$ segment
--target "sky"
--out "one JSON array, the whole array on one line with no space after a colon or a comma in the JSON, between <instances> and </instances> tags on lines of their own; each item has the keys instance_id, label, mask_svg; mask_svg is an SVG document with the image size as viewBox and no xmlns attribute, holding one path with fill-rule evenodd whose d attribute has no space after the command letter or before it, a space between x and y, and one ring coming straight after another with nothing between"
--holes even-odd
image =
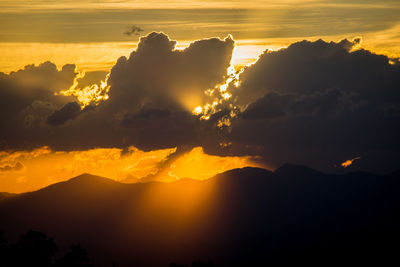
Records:
<instances>
[{"instance_id":1,"label":"sky","mask_svg":"<svg viewBox=\"0 0 400 267\"><path fill-rule=\"evenodd\" d=\"M87 172L126 182L159 180L168 181L184 178L206 179L220 172L239 167L252 166L273 169L286 162L298 163L329 172L347 171L351 168L382 173L393 171L399 166L400 69L400 2L396 0L368 1L297 0L275 1L8 1L0 0L0 126L0 191L21 192L33 190Z\"/></svg>"},{"instance_id":2,"label":"sky","mask_svg":"<svg viewBox=\"0 0 400 267\"><path fill-rule=\"evenodd\" d=\"M50 60L60 66L70 62L77 65L81 70L108 70L121 55L127 55L136 47L139 36L123 34L129 26L136 25L144 30L139 35L144 35L154 31L162 31L178 42L181 47L185 47L193 40L218 36L222 38L231 34L237 42L237 50L234 56L234 64L239 65L248 64L255 60L261 52L268 48L276 49L288 45L294 41L304 39L317 39L338 40L362 36L364 47L386 54L398 56L400 52L398 45L399 41L400 3L396 1L331 1L327 0L247 1L5 1L1 0L0 5L0 47L3 53L0 62L0 71L10 72L32 63L38 64Z\"/></svg>"}]
</instances>

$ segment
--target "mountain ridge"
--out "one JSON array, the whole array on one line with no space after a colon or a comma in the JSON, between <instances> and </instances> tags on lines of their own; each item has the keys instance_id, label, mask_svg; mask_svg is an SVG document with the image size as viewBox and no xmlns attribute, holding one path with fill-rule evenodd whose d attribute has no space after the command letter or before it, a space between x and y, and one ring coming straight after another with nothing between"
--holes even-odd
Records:
<instances>
[{"instance_id":1,"label":"mountain ridge","mask_svg":"<svg viewBox=\"0 0 400 267\"><path fill-rule=\"evenodd\" d=\"M364 254L365 261L378 263L383 253L399 248L396 242L400 236L398 207L399 203L400 176L384 176L362 173L352 173L344 175L331 175L318 172L303 166L286 165L274 172L258 168L243 168L230 170L203 181L183 180L170 183L157 182L126 184L102 177L84 174L30 193L25 193L0 204L0 230L12 238L30 229L42 231L64 244L83 243L96 264L109 266L113 261L122 266L165 266L172 261L189 262L199 259L210 259L220 266L264 266L268 263L279 265L292 264L291 259L316 265L333 258L336 263L344 260L352 252L351 260L357 260Z\"/></svg>"},{"instance_id":2,"label":"mountain ridge","mask_svg":"<svg viewBox=\"0 0 400 267\"><path fill-rule=\"evenodd\" d=\"M307 176L334 176L338 174L330 174L321 172L307 166L298 164L286 163L273 171L264 168L256 167L245 167L232 169L215 175L204 180L200 180L188 177L182 178L172 182L173 183L185 181L198 181L196 182L206 181L212 179L217 179L226 176L233 176L240 175L244 172L250 172L254 175L269 176L292 176L295 171L296 175ZM33 191L17 193L0 192L0 197L5 197L5 198L39 191L53 186L58 184L73 183L84 183L93 182L115 184L137 184L141 182L131 183L120 181L105 177L88 173L83 173L81 174L63 181L55 183ZM400 175L400 170L384 175L380 175L368 172L350 172L340 175L354 175L358 174L383 177L396 176ZM141 184L150 183L167 183L162 181L147 181Z\"/></svg>"}]
</instances>

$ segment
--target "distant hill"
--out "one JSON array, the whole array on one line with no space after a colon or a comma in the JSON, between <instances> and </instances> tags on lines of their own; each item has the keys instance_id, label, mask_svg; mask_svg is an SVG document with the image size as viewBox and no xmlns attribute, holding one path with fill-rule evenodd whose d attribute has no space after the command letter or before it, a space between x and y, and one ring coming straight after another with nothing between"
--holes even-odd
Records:
<instances>
[{"instance_id":1,"label":"distant hill","mask_svg":"<svg viewBox=\"0 0 400 267\"><path fill-rule=\"evenodd\" d=\"M363 264L387 265L393 261L398 264L399 237L400 171L384 176L358 172L344 175L328 175L303 166L286 164L274 172L256 168L235 169L218 175L206 181L198 181L186 179L172 183L157 182L133 184L124 184L102 177L84 174L64 182L55 184L34 192L21 194L0 202L0 228L8 238L15 239L17 235L32 229L45 232L61 244L81 243L87 250L92 261L105 267L115 263L119 266L168 266L169 262L189 263L195 260L211 260L218 266L283 266L303 264L314 266L358 265Z\"/></svg>"}]
</instances>

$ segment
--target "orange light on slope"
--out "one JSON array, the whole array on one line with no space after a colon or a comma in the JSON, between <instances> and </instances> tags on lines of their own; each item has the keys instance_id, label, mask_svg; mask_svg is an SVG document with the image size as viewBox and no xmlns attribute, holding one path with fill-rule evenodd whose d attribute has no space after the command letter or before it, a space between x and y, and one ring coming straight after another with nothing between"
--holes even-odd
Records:
<instances>
[{"instance_id":1,"label":"orange light on slope","mask_svg":"<svg viewBox=\"0 0 400 267\"><path fill-rule=\"evenodd\" d=\"M203 180L207 179L219 173L232 169L236 168L240 168L248 166L256 167L260 167L260 164L254 162L253 157L247 156L238 157L232 156L228 156L224 157L205 154L202 147L195 147L189 152L183 155L171 164L168 170L168 179L174 180L184 178L190 178L194 179Z\"/></svg>"}]
</instances>

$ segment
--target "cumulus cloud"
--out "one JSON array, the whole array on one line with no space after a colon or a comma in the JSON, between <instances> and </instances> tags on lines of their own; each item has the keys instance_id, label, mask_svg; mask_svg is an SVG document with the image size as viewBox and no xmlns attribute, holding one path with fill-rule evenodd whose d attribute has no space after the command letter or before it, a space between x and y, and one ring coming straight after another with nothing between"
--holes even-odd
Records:
<instances>
[{"instance_id":1,"label":"cumulus cloud","mask_svg":"<svg viewBox=\"0 0 400 267\"><path fill-rule=\"evenodd\" d=\"M314 42L307 41L303 41L292 44L288 48L277 51L265 51L260 57L257 63L245 70L241 77L241 86L237 93L238 101L243 104L247 104L254 101L269 91L278 91L282 93L298 93L305 94L312 93L319 90L329 88L339 88L346 91L361 93L366 97L375 92L384 85L385 90L389 90L393 91L397 87L393 83L385 84L385 79L389 78L390 82L395 82L397 73L392 70L396 67L390 65L386 56L380 55L376 55L369 51L363 49L352 51L353 46L358 45L357 41L352 42L345 40L338 42L326 42L322 40L318 40Z\"/></svg>"},{"instance_id":2,"label":"cumulus cloud","mask_svg":"<svg viewBox=\"0 0 400 267\"><path fill-rule=\"evenodd\" d=\"M46 126L46 118L56 110L74 99L70 97L54 95L60 90L66 89L72 85L77 74L75 66L69 64L65 65L59 70L55 64L46 61L38 66L30 65L21 70L8 74L0 73L0 126L2 130L0 133L0 149L15 149L19 146L20 148L36 146L38 144L29 144L28 137L31 135L38 135L47 134L45 130L37 130Z\"/></svg>"},{"instance_id":3,"label":"cumulus cloud","mask_svg":"<svg viewBox=\"0 0 400 267\"><path fill-rule=\"evenodd\" d=\"M176 42L169 39L168 35L154 32L141 38L136 51L133 51L129 57L121 57L112 69L108 81L110 88L108 93L109 99L101 103L95 111L81 117L81 122L73 126L84 130L90 125L88 132L93 132L96 136L99 146L114 146L123 147L132 144L140 149L148 150L180 146L193 146L200 145L202 141L203 123L192 112L193 108L208 101L209 97L203 92L224 81L231 59L234 43L230 36L223 40L216 38L195 41L183 50L175 50ZM100 133L90 129L102 129Z\"/></svg>"},{"instance_id":4,"label":"cumulus cloud","mask_svg":"<svg viewBox=\"0 0 400 267\"><path fill-rule=\"evenodd\" d=\"M72 102L65 104L61 109L57 110L47 118L47 123L52 126L56 126L64 124L66 122L75 118L80 114L81 110L81 109L80 105L76 102Z\"/></svg>"},{"instance_id":5,"label":"cumulus cloud","mask_svg":"<svg viewBox=\"0 0 400 267\"><path fill-rule=\"evenodd\" d=\"M86 94L86 89L80 89L79 84L85 82L75 71L68 81L70 86L59 87L58 92L65 87L70 91L75 91L68 97L52 92L49 101L41 95L27 99L13 115L25 113L26 124L31 127L24 129L14 126L1 138L6 149L28 149L46 145L57 150L78 150L96 147L127 147L131 145L147 150L180 146L195 146L201 143L201 128L205 127L192 112L193 108L207 102L210 98L203 92L224 81L231 59L234 43L230 36L224 39L214 38L195 41L183 50L175 50L176 41L170 40L166 34L154 32L140 39L137 50L132 52L129 57L121 57L117 62L107 77L107 94L101 100L94 103L86 102L87 107L81 111L76 102L80 100L81 93ZM11 78L4 74L6 80ZM63 100L57 102L58 97ZM70 68L64 67L61 71ZM15 123L20 123L18 118ZM36 117L40 115L40 120Z\"/></svg>"},{"instance_id":6,"label":"cumulus cloud","mask_svg":"<svg viewBox=\"0 0 400 267\"><path fill-rule=\"evenodd\" d=\"M129 58L121 57L111 71L109 82L111 86L109 94L111 99L105 105L112 106L117 105L119 109L123 109L131 111L137 110L147 104L165 107L181 108L190 111L196 106L205 102L205 96L204 91L222 82L231 59L234 41L229 37L224 40L216 38L201 40L192 43L185 50L175 50L176 42L169 39L168 35L154 32L141 38L136 51L132 52Z\"/></svg>"},{"instance_id":7,"label":"cumulus cloud","mask_svg":"<svg viewBox=\"0 0 400 267\"><path fill-rule=\"evenodd\" d=\"M245 108L239 119L233 121L230 137L231 143L239 145L247 144L252 152L264 155L264 160L276 166L288 161L305 164L328 171L336 162L350 157L355 154L365 155L362 162L356 165L366 170L379 171L398 168L400 152L400 143L398 137L400 133L400 117L398 111L400 107L400 65L391 63L389 58L362 49L354 50L359 41L326 42L319 40L314 42L306 41L298 42L278 51L266 51L255 64L245 69L241 76L241 84L234 93L237 102Z\"/></svg>"},{"instance_id":8,"label":"cumulus cloud","mask_svg":"<svg viewBox=\"0 0 400 267\"><path fill-rule=\"evenodd\" d=\"M90 103L82 111L77 98L55 94L55 83L61 89L75 84L74 90L81 90L76 86L77 74L70 64L59 71L49 63L36 67L51 77L47 86L34 83L47 93L33 94L36 90L16 82L15 74L0 75L1 100L8 116L13 116L13 121L1 114L0 123L8 129L0 134L2 147L10 149L27 149L46 145L55 150L82 150L100 147L112 147L125 148L133 145L144 151L177 147L179 151L201 146L206 153L221 155L259 155L258 159L268 166L276 167L285 162L301 163L327 171L336 164L357 154L364 156L357 167L375 171L390 170L398 167L400 155L400 92L400 65L387 57L359 48L359 40L334 42L316 41L300 41L278 51L265 51L256 63L244 69L240 76L240 86L236 83L238 77L233 78L227 74L235 44L230 36L224 39L214 38L195 41L183 50L175 50L176 43L163 33L153 32L141 38L137 49L127 57L120 57L107 76L107 88L101 100ZM213 112L205 114L193 111L197 106L210 108ZM21 71L20 75L32 72L30 67ZM18 94L20 90L30 92L26 94ZM217 94L209 93L219 87Z\"/></svg>"},{"instance_id":9,"label":"cumulus cloud","mask_svg":"<svg viewBox=\"0 0 400 267\"><path fill-rule=\"evenodd\" d=\"M8 75L8 79L12 80L16 84L31 88L35 88L38 90L45 90L55 92L66 89L70 86L74 79L77 73L76 70L76 66L72 64L66 64L59 71L55 64L48 61L37 66L33 65L28 65L24 67L24 69L12 72Z\"/></svg>"}]
</instances>

